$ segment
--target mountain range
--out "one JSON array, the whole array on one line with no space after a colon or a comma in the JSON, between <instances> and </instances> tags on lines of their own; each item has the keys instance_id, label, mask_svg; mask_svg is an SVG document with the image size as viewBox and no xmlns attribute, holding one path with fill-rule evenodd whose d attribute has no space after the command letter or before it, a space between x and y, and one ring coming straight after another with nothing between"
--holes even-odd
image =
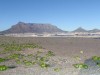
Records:
<instances>
[{"instance_id":1,"label":"mountain range","mask_svg":"<svg viewBox=\"0 0 100 75\"><path fill-rule=\"evenodd\" d=\"M1 31L0 33L3 34L16 33L54 33L58 32L63 33L64 32L65 33L69 31L67 31L61 30L61 29L56 26L55 26L51 24L35 23L30 23L18 22L17 24L13 25L12 26L12 27L4 31ZM96 32L100 32L100 30L99 29L87 30L86 30L81 27L80 27L75 30L71 32L92 32L92 33Z\"/></svg>"},{"instance_id":2,"label":"mountain range","mask_svg":"<svg viewBox=\"0 0 100 75\"><path fill-rule=\"evenodd\" d=\"M80 27L75 30L71 32L90 32L91 33L100 32L100 29L96 29L88 30L84 29L81 27Z\"/></svg>"}]
</instances>

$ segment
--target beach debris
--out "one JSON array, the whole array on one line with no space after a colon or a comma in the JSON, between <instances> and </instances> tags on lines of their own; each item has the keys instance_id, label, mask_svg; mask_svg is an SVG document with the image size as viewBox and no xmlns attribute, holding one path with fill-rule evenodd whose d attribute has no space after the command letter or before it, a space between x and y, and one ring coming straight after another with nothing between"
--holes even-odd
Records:
<instances>
[{"instance_id":1,"label":"beach debris","mask_svg":"<svg viewBox=\"0 0 100 75\"><path fill-rule=\"evenodd\" d=\"M86 69L89 68L87 67L89 66L83 63L78 63L80 64L74 64L72 65L76 68L83 69L81 68Z\"/></svg>"},{"instance_id":2,"label":"beach debris","mask_svg":"<svg viewBox=\"0 0 100 75\"><path fill-rule=\"evenodd\" d=\"M50 66L50 65L44 62L40 62L40 64L39 64L41 68L46 68Z\"/></svg>"},{"instance_id":3,"label":"beach debris","mask_svg":"<svg viewBox=\"0 0 100 75\"><path fill-rule=\"evenodd\" d=\"M91 58L95 61L100 61L100 57L96 56L94 56Z\"/></svg>"},{"instance_id":4,"label":"beach debris","mask_svg":"<svg viewBox=\"0 0 100 75\"><path fill-rule=\"evenodd\" d=\"M56 55L51 51L48 51L46 55L47 57L54 56Z\"/></svg>"}]
</instances>

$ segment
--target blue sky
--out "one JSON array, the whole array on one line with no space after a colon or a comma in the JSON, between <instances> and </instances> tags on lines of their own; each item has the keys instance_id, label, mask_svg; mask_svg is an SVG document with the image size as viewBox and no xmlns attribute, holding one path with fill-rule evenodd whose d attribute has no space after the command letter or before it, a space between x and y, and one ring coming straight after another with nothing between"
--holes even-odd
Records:
<instances>
[{"instance_id":1,"label":"blue sky","mask_svg":"<svg viewBox=\"0 0 100 75\"><path fill-rule=\"evenodd\" d=\"M0 0L0 31L5 30L9 28L13 25L20 21L28 23L50 23L57 26L57 27L67 31L71 31L79 27L82 27L89 30L90 29L96 28L100 29L100 0Z\"/></svg>"}]
</instances>

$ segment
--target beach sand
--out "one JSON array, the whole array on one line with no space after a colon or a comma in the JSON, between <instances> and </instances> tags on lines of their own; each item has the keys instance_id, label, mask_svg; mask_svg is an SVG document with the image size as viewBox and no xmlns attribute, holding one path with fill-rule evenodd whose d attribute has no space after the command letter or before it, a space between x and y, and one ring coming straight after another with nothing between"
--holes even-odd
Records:
<instances>
[{"instance_id":1,"label":"beach sand","mask_svg":"<svg viewBox=\"0 0 100 75\"><path fill-rule=\"evenodd\" d=\"M37 43L38 44L44 48L42 50L46 51L50 51L49 50L54 52L55 54L56 55L51 58L50 59L51 65L54 65L51 67L46 69L42 69L42 68L36 65L31 67L25 67L21 65L18 65L18 67L1 72L0 71L0 75L100 75L100 67L96 66L94 62L91 59L92 56L100 56L100 39L88 38L82 38L66 37L32 37L28 38L30 37L20 38L16 37L14 38L10 37L12 38L9 38L10 41L10 39L14 40L16 39L20 41L18 42L27 42L27 40L31 42ZM72 66L72 65L76 63L85 63L89 65L89 68L87 69L77 69ZM24 52L25 54L29 53L29 54L33 52L33 54L35 50L25 50ZM3 64L8 64L6 65L16 64L12 61L8 61L10 62L0 63ZM60 71L59 72L55 72L54 69L55 68L60 68ZM79 61L74 58L78 56L79 56L80 58L80 60ZM7 38L4 38L0 39L0 41L6 39L7 41ZM0 55L1 58L3 56L1 55Z\"/></svg>"}]
</instances>

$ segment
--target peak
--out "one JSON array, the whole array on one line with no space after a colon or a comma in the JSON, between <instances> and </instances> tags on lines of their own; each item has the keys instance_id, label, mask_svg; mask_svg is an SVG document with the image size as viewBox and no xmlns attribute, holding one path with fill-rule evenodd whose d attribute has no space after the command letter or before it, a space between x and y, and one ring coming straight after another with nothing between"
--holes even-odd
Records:
<instances>
[{"instance_id":1,"label":"peak","mask_svg":"<svg viewBox=\"0 0 100 75\"><path fill-rule=\"evenodd\" d=\"M20 21L17 23L25 23L21 21Z\"/></svg>"},{"instance_id":2,"label":"peak","mask_svg":"<svg viewBox=\"0 0 100 75\"><path fill-rule=\"evenodd\" d=\"M75 30L86 30L84 28L80 27Z\"/></svg>"},{"instance_id":3,"label":"peak","mask_svg":"<svg viewBox=\"0 0 100 75\"><path fill-rule=\"evenodd\" d=\"M88 32L86 30L81 27L78 28L72 32Z\"/></svg>"},{"instance_id":4,"label":"peak","mask_svg":"<svg viewBox=\"0 0 100 75\"><path fill-rule=\"evenodd\" d=\"M78 27L80 28L76 28L79 29L85 29L81 27Z\"/></svg>"}]
</instances>

